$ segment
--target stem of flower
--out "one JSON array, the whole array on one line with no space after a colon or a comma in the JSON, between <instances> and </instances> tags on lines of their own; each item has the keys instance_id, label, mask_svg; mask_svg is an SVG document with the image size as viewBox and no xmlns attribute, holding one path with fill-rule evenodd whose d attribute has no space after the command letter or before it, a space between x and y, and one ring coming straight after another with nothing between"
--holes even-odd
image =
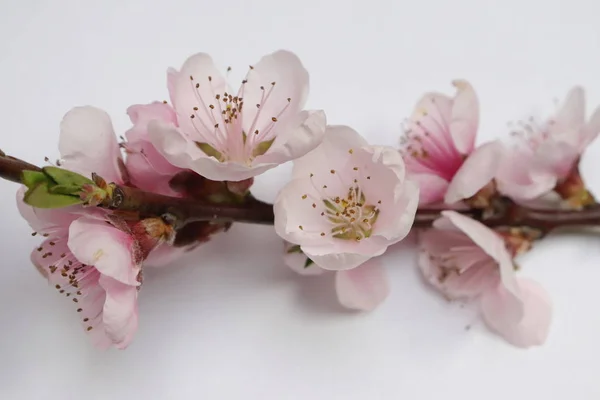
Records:
<instances>
[{"instance_id":1,"label":"stem of flower","mask_svg":"<svg viewBox=\"0 0 600 400\"><path fill-rule=\"evenodd\" d=\"M273 225L274 221L273 205L252 198L240 205L218 205L185 198L179 198L161 195L126 186L114 185L113 196L104 200L99 206L108 209L125 212L135 212L141 217L169 216L177 229L191 222L202 221L238 222ZM560 227L600 226L600 204L593 204L579 210L533 209L516 204L508 199L504 199L504 211L488 216L480 210L460 211L490 227L527 227L538 229L543 234ZM7 180L20 183L23 170L42 171L39 167L6 155L0 149L0 177ZM413 227L418 228L431 227L433 222L440 217L440 210L418 209Z\"/></svg>"}]
</instances>

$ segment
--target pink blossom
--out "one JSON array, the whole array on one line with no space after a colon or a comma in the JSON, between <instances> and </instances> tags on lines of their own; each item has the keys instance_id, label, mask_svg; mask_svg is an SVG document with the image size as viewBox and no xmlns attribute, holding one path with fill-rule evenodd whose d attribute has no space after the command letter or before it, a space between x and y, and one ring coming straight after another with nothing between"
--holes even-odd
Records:
<instances>
[{"instance_id":1,"label":"pink blossom","mask_svg":"<svg viewBox=\"0 0 600 400\"><path fill-rule=\"evenodd\" d=\"M341 126L329 126L323 143L319 147L300 159L294 161L293 178L279 193L274 205L275 229L280 236L289 242L299 245L302 251L321 268L332 270L348 270L356 267L373 257L383 254L388 246L402 240L408 233L413 223L418 201L418 189L415 184L405 178L404 164L399 153L389 147L371 146L352 128Z\"/></svg>"},{"instance_id":2,"label":"pink blossom","mask_svg":"<svg viewBox=\"0 0 600 400\"><path fill-rule=\"evenodd\" d=\"M568 94L566 100L553 116L540 123L536 123L533 118L526 122L522 122L517 129L512 132L514 141L504 153L499 171L496 177L499 191L516 200L531 200L552 191L557 184L567 178L577 164L584 151L600 132L600 107L596 109L588 123L585 117L585 95L583 89L575 86Z\"/></svg>"},{"instance_id":3,"label":"pink blossom","mask_svg":"<svg viewBox=\"0 0 600 400\"><path fill-rule=\"evenodd\" d=\"M323 111L302 111L308 94L309 80L308 73L294 54L286 51L279 51L263 57L256 65L251 66L236 95L228 85L209 55L201 53L192 56L185 62L180 71L169 70L168 87L180 126L156 120L149 124L150 137L155 146L171 164L181 168L190 169L211 180L240 181L257 175L280 164L299 157L313 149L322 141L326 123Z\"/></svg>"},{"instance_id":4,"label":"pink blossom","mask_svg":"<svg viewBox=\"0 0 600 400\"><path fill-rule=\"evenodd\" d=\"M134 126L126 133L127 143L123 144L127 152L126 165L130 180L133 185L144 190L165 195L179 197L180 193L173 190L169 184L171 179L178 173L184 170L169 163L155 148L151 142L148 133L148 123L152 120L156 120L177 125L177 116L174 110L169 104L158 102L142 105L135 105L128 108L127 112Z\"/></svg>"},{"instance_id":5,"label":"pink blossom","mask_svg":"<svg viewBox=\"0 0 600 400\"><path fill-rule=\"evenodd\" d=\"M89 106L74 108L65 115L62 121L59 142L59 148L61 155L60 167L74 171L89 177L94 171L108 182L124 184L124 173L130 178L133 184L143 189L177 197L179 194L169 188L168 181L175 174L182 170L169 164L153 147L147 139L146 125L149 120L157 118L174 122L174 113L170 106L160 103L134 106L127 109L134 126L127 134L130 141L127 145L128 157L125 166L110 118L105 111ZM150 253L148 265L154 266L163 265L178 258L191 248L176 248L164 243Z\"/></svg>"},{"instance_id":6,"label":"pink blossom","mask_svg":"<svg viewBox=\"0 0 600 400\"><path fill-rule=\"evenodd\" d=\"M351 309L362 311L372 311L386 299L389 293L389 284L383 267L379 258L375 258L368 261L355 268L347 270L334 271L335 275L335 289L338 300L342 306ZM286 243L286 247L284 257L285 264L291 269L301 275L310 276L316 276L330 272L320 267L310 260L299 248L299 246Z\"/></svg>"},{"instance_id":7,"label":"pink blossom","mask_svg":"<svg viewBox=\"0 0 600 400\"><path fill-rule=\"evenodd\" d=\"M490 143L475 149L475 138L477 133L479 118L479 108L477 96L469 82L457 80L452 83L458 90L454 98L438 93L428 93L418 102L412 115L406 123L405 134L401 140L402 147L401 151L405 161L408 177L418 183L420 188L420 205L428 205L443 202L451 204L472 196L494 177L497 167L497 145Z\"/></svg>"},{"instance_id":8,"label":"pink blossom","mask_svg":"<svg viewBox=\"0 0 600 400\"><path fill-rule=\"evenodd\" d=\"M536 283L528 279L516 278L511 254L502 236L478 222L453 211L444 211L441 218L434 222L434 228L422 232L420 236L420 248L419 265L426 279L435 287L450 299L480 299L482 315L488 326L516 346L527 347L544 343L547 337L551 320L551 304L545 291Z\"/></svg>"},{"instance_id":9,"label":"pink blossom","mask_svg":"<svg viewBox=\"0 0 600 400\"><path fill-rule=\"evenodd\" d=\"M81 216L82 211L80 207L74 206L67 209L36 209L22 203L23 190L20 190L17 201L21 214L35 231L45 237L44 242L32 252L32 261L58 292L71 300L84 328L96 346L105 348L112 345L118 348L124 348L129 345L137 329L138 312L137 307L138 277L140 273L140 249L130 234L108 224L104 220L87 215Z\"/></svg>"}]
</instances>

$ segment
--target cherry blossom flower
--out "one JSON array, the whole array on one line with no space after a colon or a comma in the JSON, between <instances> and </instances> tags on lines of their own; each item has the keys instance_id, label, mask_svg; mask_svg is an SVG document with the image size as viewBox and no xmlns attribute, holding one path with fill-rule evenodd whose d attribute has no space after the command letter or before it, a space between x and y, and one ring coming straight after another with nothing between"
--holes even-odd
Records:
<instances>
[{"instance_id":1,"label":"cherry blossom flower","mask_svg":"<svg viewBox=\"0 0 600 400\"><path fill-rule=\"evenodd\" d=\"M386 299L389 293L389 284L383 267L379 258L375 258L370 260L355 268L347 270L334 271L335 275L335 289L338 300L342 306L351 309L362 311L372 311ZM300 246L286 243L284 258L284 263L292 270L301 275L308 276L316 276L332 272L321 268L313 262L300 250Z\"/></svg>"},{"instance_id":2,"label":"cherry blossom flower","mask_svg":"<svg viewBox=\"0 0 600 400\"><path fill-rule=\"evenodd\" d=\"M534 118L520 124L512 133L514 141L504 153L496 179L499 191L515 200L522 201L535 199L551 191L575 171L580 158L587 147L596 137L600 131L600 107L596 109L591 118L586 123L585 112L585 95L583 89L579 87L573 87L570 91L562 105L553 116L540 123L536 122Z\"/></svg>"},{"instance_id":3,"label":"cherry blossom flower","mask_svg":"<svg viewBox=\"0 0 600 400\"><path fill-rule=\"evenodd\" d=\"M201 53L192 56L185 62L180 71L169 70L168 87L180 126L156 120L149 123L150 137L157 150L172 164L178 167L190 169L211 180L239 181L253 177L280 164L302 156L314 148L322 141L326 123L323 111L302 111L308 94L309 80L308 73L294 54L286 51L278 51L264 57L255 65L251 66L237 93L230 89L225 79L219 72L209 55Z\"/></svg>"},{"instance_id":4,"label":"cherry blossom flower","mask_svg":"<svg viewBox=\"0 0 600 400\"><path fill-rule=\"evenodd\" d=\"M17 204L22 215L34 230L45 238L42 244L32 252L32 262L55 288L58 292L71 300L84 328L96 346L104 348L112 345L118 348L124 348L129 345L137 329L138 314L137 307L138 278L141 270L141 250L131 234L117 228L94 216L84 215L80 206L74 206L64 209L39 209L28 206L22 200L24 191L20 190L18 195Z\"/></svg>"},{"instance_id":5,"label":"cherry blossom flower","mask_svg":"<svg viewBox=\"0 0 600 400\"><path fill-rule=\"evenodd\" d=\"M177 125L177 116L174 110L169 104L158 102L148 104L130 106L127 112L134 126L126 133L127 142L124 146L127 153L126 165L130 180L133 185L144 190L170 196L180 197L181 193L173 190L169 184L172 178L178 173L184 170L169 163L155 148L151 142L148 133L148 123L152 120L157 120Z\"/></svg>"},{"instance_id":6,"label":"cherry blossom flower","mask_svg":"<svg viewBox=\"0 0 600 400\"><path fill-rule=\"evenodd\" d=\"M438 93L428 93L418 102L412 116L405 122L405 133L401 140L401 152L405 161L408 177L418 183L420 190L420 205L429 205L443 202L451 204L472 196L492 180L498 166L497 158L498 145L494 142L475 148L475 142L479 119L479 108L477 96L469 82L457 80L452 83L458 89L454 98Z\"/></svg>"},{"instance_id":7,"label":"cherry blossom flower","mask_svg":"<svg viewBox=\"0 0 600 400\"><path fill-rule=\"evenodd\" d=\"M548 334L552 313L550 301L545 291L535 282L528 279L516 278L512 258L519 247L512 246L514 242L504 240L502 236L480 223L454 211L444 211L441 218L434 222L434 228L422 232L420 236L420 248L419 265L426 279L449 299L479 299L483 317L488 326L516 346L527 347L544 343Z\"/></svg>"},{"instance_id":8,"label":"cherry blossom flower","mask_svg":"<svg viewBox=\"0 0 600 400\"><path fill-rule=\"evenodd\" d=\"M418 202L418 189L414 183L405 178L404 162L397 151L387 147L371 146L353 129L343 126L329 126L323 143L319 147L300 159L294 161L293 178L279 193L274 205L275 230L284 240L299 245L302 251L316 264L322 268L332 270L347 270L357 267L372 257L383 254L388 246L401 240L408 234L413 222Z\"/></svg>"},{"instance_id":9,"label":"cherry blossom flower","mask_svg":"<svg viewBox=\"0 0 600 400\"><path fill-rule=\"evenodd\" d=\"M172 196L182 196L179 192L172 190L169 185L170 179L182 170L169 164L154 148L148 140L146 127L149 120L158 119L176 122L175 114L171 107L162 103L153 103L146 105L137 105L129 108L128 113L135 126L127 132L127 137L130 141L125 145L128 156L124 164L110 117L105 111L89 106L74 108L65 115L61 124L59 147L61 155L60 166L89 177L94 171L108 182L124 184L126 175L131 184L146 190ZM195 246L174 247L167 243L162 243L148 255L146 266L163 266L173 262Z\"/></svg>"},{"instance_id":10,"label":"cherry blossom flower","mask_svg":"<svg viewBox=\"0 0 600 400\"><path fill-rule=\"evenodd\" d=\"M24 188L18 192L17 202L20 212L37 234L43 235L46 239L32 254L32 262L57 290L73 302L85 328L97 346L124 348L130 343L137 328L137 295L141 278L141 263L159 242L156 236L148 235L146 230L157 226L150 219L137 222L127 223L101 209L92 207L86 208L78 205L59 209L40 209L31 207L23 202ZM106 113L93 107L78 107L68 112L62 121L59 143L61 154L61 166L89 177L95 171L108 181L123 184L122 159L110 119Z\"/></svg>"}]
</instances>

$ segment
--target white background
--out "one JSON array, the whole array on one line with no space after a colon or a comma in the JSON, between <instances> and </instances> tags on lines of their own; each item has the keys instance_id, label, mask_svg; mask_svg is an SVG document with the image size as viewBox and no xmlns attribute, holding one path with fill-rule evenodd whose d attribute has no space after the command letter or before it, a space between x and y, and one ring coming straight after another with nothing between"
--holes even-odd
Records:
<instances>
[{"instance_id":1,"label":"white background","mask_svg":"<svg viewBox=\"0 0 600 400\"><path fill-rule=\"evenodd\" d=\"M17 212L14 197L17 185L0 181L1 205L0 240L0 399L434 399L600 399L600 237L571 234L548 238L520 261L525 274L539 280L552 295L556 314L546 346L528 350L516 349L486 331L475 310L446 302L421 282L410 243L398 245L383 257L391 279L392 292L386 303L370 315L348 313L336 305L331 279L296 277L281 264L281 244L271 228L239 225L173 266L148 272L140 298L140 329L133 344L125 351L96 351L87 341L71 304L46 285L29 262L30 249L38 242ZM232 65L234 81L264 54L284 47L298 53L311 75L310 108L325 108L330 123L351 125L374 143L397 145L401 123L423 91L434 90L452 93L451 79L469 78L480 95L482 117L480 141L507 133L506 123L563 96L572 84L585 85L591 105L600 104L600 4L597 0L487 1L318 0L62 1L2 0L0 6L0 149L40 165L44 156L57 157L58 124L71 106L91 104L108 110L120 135L128 128L127 105L166 99L165 69L180 66L187 56L200 51L211 53L223 66ZM271 201L290 171L287 165L259 178L254 193ZM584 177L600 195L600 144L594 143L584 160Z\"/></svg>"}]
</instances>

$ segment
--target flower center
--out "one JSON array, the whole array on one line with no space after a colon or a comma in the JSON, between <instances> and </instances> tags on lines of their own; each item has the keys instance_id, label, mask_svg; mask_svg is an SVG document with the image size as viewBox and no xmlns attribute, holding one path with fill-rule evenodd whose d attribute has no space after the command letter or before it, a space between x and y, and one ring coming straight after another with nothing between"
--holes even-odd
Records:
<instances>
[{"instance_id":1,"label":"flower center","mask_svg":"<svg viewBox=\"0 0 600 400\"><path fill-rule=\"evenodd\" d=\"M428 99L431 103L428 110L424 108L413 118L404 121L404 135L401 139L401 153L409 169L415 172L433 172L447 180L451 180L464 161L464 157L456 149L449 131L449 121L445 121L443 114L439 110L434 97Z\"/></svg>"},{"instance_id":2,"label":"flower center","mask_svg":"<svg viewBox=\"0 0 600 400\"><path fill-rule=\"evenodd\" d=\"M525 121L519 121L516 123L509 123L510 133L511 136L521 140L530 148L534 150L538 148L541 144L549 138L549 132L548 128L554 124L554 120L549 120L546 124L538 122L535 117L531 116Z\"/></svg>"},{"instance_id":3,"label":"flower center","mask_svg":"<svg viewBox=\"0 0 600 400\"><path fill-rule=\"evenodd\" d=\"M244 91L254 67L250 67L248 74L244 80L237 96L225 91L221 93L214 89L212 76L208 76L208 83L200 83L194 76L190 76L191 88L196 98L196 104L191 111L189 118L196 133L202 140L194 142L208 157L213 157L222 162L232 161L250 165L255 158L266 153L274 142L276 134L275 127L281 117L288 108L292 99L288 97L278 113L269 116L266 120L260 118L275 88L277 82L271 82L268 88L260 85L261 99L256 104L257 112L248 120L244 120L243 110L245 105L244 100ZM273 107L269 107L265 109L273 111ZM208 91L204 86L208 85Z\"/></svg>"},{"instance_id":4,"label":"flower center","mask_svg":"<svg viewBox=\"0 0 600 400\"><path fill-rule=\"evenodd\" d=\"M338 197L325 199L323 201L325 208L324 215L333 225L331 232L332 236L340 239L355 240L359 241L370 236L379 213L379 209L375 206L367 204L365 194L360 189L358 185L349 188L347 196L343 198Z\"/></svg>"}]
</instances>

